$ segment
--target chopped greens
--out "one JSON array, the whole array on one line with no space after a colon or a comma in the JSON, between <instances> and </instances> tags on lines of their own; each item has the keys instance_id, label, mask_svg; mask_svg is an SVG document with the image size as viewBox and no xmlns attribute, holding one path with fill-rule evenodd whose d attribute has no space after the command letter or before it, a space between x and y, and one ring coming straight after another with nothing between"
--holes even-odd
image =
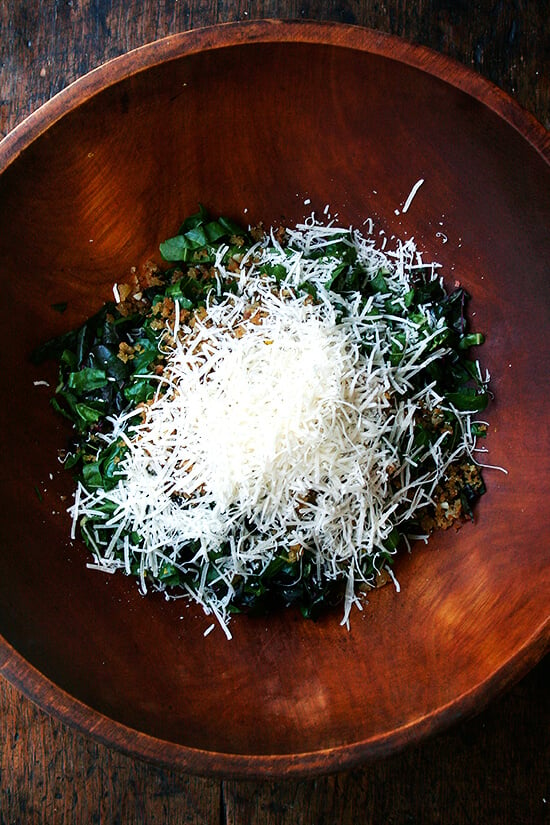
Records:
<instances>
[{"instance_id":1,"label":"chopped greens","mask_svg":"<svg viewBox=\"0 0 550 825\"><path fill-rule=\"evenodd\" d=\"M138 578L143 592L150 586L171 595L188 595L217 617L225 631L231 612L260 613L282 604L299 606L304 616L315 618L325 607L344 601L344 623L361 593L389 578L395 554L415 538L473 516L473 507L486 488L472 453L486 426L472 418L486 407L490 396L478 362L470 359L470 348L484 343L483 335L469 330L466 315L467 293L460 287L448 294L434 264L425 264L411 240L386 253L356 230L318 224L313 218L291 230L244 229L225 217L212 218L201 208L159 247L167 269L149 269L135 284L121 285L120 301L107 304L80 328L42 346L33 359L57 358L60 377L52 405L74 423L74 441L65 459L78 481L72 515L100 569L119 569Z\"/></svg>"}]
</instances>

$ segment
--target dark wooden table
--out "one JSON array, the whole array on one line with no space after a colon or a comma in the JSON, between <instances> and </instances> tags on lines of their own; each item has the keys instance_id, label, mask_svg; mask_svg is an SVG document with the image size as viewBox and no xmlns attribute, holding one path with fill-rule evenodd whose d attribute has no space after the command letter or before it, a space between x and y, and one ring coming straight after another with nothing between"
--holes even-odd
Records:
<instances>
[{"instance_id":1,"label":"dark wooden table","mask_svg":"<svg viewBox=\"0 0 550 825\"><path fill-rule=\"evenodd\" d=\"M548 656L524 679L475 718L463 721L439 737L363 769L313 780L256 783L198 778L137 761L93 742L46 715L4 681L0 681L0 825L53 825L57 823L191 823L260 825L327 825L343 823L475 825L536 824L550 822L550 661ZM431 47L468 64L512 95L548 128L550 121L550 4L544 0L389 0L383 3L372 0L278 0L188 0L0 0L0 137L69 82L111 57L170 33L220 22L266 17L325 19L370 26Z\"/></svg>"}]
</instances>

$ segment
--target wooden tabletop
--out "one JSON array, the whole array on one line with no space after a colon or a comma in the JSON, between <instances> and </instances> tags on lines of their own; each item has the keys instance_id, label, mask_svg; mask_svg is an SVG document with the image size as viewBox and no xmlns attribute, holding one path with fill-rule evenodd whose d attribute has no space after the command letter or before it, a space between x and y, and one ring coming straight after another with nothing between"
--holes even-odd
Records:
<instances>
[{"instance_id":1,"label":"wooden tabletop","mask_svg":"<svg viewBox=\"0 0 550 825\"><path fill-rule=\"evenodd\" d=\"M287 825L347 823L444 824L550 823L550 699L550 658L546 658L525 678L474 718L457 723L452 729L416 747L359 770L311 780L249 782L190 777L177 770L146 764L97 744L40 711L8 683L0 679L0 825L74 823L182 823ZM550 4L545 0L504 3L496 0L450 2L446 0L389 0L383 4L370 0L305 0L219 1L209 0L41 0L1 0L0 11L0 137L68 83L109 58L168 34L220 22L266 17L326 19L367 26L392 33L443 52L474 68L513 96L548 128L550 120Z\"/></svg>"}]
</instances>

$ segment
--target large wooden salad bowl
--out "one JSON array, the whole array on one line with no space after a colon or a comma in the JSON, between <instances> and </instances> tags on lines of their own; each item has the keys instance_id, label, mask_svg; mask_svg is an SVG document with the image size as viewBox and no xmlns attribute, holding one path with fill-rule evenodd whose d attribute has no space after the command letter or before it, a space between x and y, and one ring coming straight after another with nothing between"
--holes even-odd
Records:
<instances>
[{"instance_id":1,"label":"large wooden salad bowl","mask_svg":"<svg viewBox=\"0 0 550 825\"><path fill-rule=\"evenodd\" d=\"M264 21L175 35L116 59L73 84L26 120L0 144L0 347L4 396L1 411L0 673L48 711L100 740L145 758L176 764L197 773L256 776L329 772L389 753L481 708L495 693L523 675L547 650L550 584L550 454L548 394L550 280L548 276L550 199L549 140L543 128L496 88L445 58L371 31L339 25ZM390 585L372 593L362 613L353 612L350 632L341 626L339 610L314 623L289 610L265 619L234 618L230 642L221 631L202 636L210 623L200 609L156 596L141 598L133 579L90 572L83 545L69 540L72 481L57 459L70 431L48 405L56 377L54 365L33 366L28 356L39 343L80 323L112 296L112 287L148 258L158 259L157 247L199 203L240 221L295 221L328 204L342 223L360 225L369 217L390 235L413 237L428 259L440 260L447 283L459 280L471 294L476 327L488 336L479 358L491 372L495 399L488 411L487 461L509 471L486 470L487 493L478 505L475 522L434 537L395 564L402 592ZM401 209L413 185L425 180L405 214Z\"/></svg>"}]
</instances>

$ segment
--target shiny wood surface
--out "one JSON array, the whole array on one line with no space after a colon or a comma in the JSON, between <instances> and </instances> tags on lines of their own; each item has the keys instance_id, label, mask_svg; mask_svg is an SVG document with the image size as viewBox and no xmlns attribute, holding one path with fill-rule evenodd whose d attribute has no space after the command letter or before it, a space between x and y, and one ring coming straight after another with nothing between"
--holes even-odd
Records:
<instances>
[{"instance_id":1,"label":"shiny wood surface","mask_svg":"<svg viewBox=\"0 0 550 825\"><path fill-rule=\"evenodd\" d=\"M486 714L424 745L360 771L312 782L268 783L223 782L221 787L216 781L190 779L179 772L150 767L95 744L48 718L3 682L2 722L6 731L2 756L2 792L0 811L7 821L95 821L102 821L291 822L350 821L380 822L385 821L445 821L449 814L455 822L474 820L491 822L522 821L543 821L545 784L544 753L548 745L543 726L548 720L548 707L543 686L548 667L544 663L505 697L495 702ZM22 50L25 32L30 32L28 42L52 50L51 66L69 63L60 85L80 73L83 61L94 61L89 46L94 43L96 61L167 32L229 18L205 4L188 5L182 19L180 11L161 23L157 8L128 12L128 4L118 9L109 6L101 17L97 6L56 7L55 28L58 38L47 42L44 26L49 12L44 4L40 15L20 4L10 5L2 20L3 31L19 32L8 57L19 70L2 77L5 124L11 128L33 104L36 86L24 82L27 53ZM531 107L542 122L547 118L546 75L534 91L526 80L522 87L525 104L542 99L542 103ZM414 798L378 799L372 788L380 784L405 788L416 777ZM491 728L491 713L497 738L510 734L509 744L487 760L484 726ZM421 21L431 31L436 17L440 26L457 26L457 17L434 4L432 19ZM503 59L515 52L512 19L501 20L495 6L493 13L503 29L509 24L508 44L501 44ZM479 792L491 771L499 775L502 791L500 803L496 804L493 786L484 797ZM264 12L295 17L300 11L289 4L281 11L282 4L265 4ZM355 22L376 25L373 11L363 7L355 13ZM309 13L318 18L346 15L320 3L317 15L310 4ZM526 690L533 694L514 715L509 708L523 704L508 697L524 696ZM511 775L509 763L520 741L524 749ZM456 747L465 735L475 740L471 752ZM454 50L461 46L467 55L472 33L466 39L452 41ZM19 228L22 243L34 224L30 213L27 225ZM477 768L477 794L465 788ZM116 686L105 685L116 707ZM522 36L533 19L526 15L522 21ZM47 59L37 75L47 78ZM61 35L74 37L72 51ZM245 6L240 11L242 18L254 16ZM16 96L8 88L19 78ZM525 732L525 715L531 711L530 724ZM68 779L60 788L60 770ZM537 48L531 48L531 61L536 60ZM51 78L45 97L54 91ZM393 24L389 14L385 27ZM411 36L402 20L403 32ZM416 38L422 42L420 26ZM79 53L81 64L74 66ZM106 285L111 275L105 271Z\"/></svg>"}]
</instances>

